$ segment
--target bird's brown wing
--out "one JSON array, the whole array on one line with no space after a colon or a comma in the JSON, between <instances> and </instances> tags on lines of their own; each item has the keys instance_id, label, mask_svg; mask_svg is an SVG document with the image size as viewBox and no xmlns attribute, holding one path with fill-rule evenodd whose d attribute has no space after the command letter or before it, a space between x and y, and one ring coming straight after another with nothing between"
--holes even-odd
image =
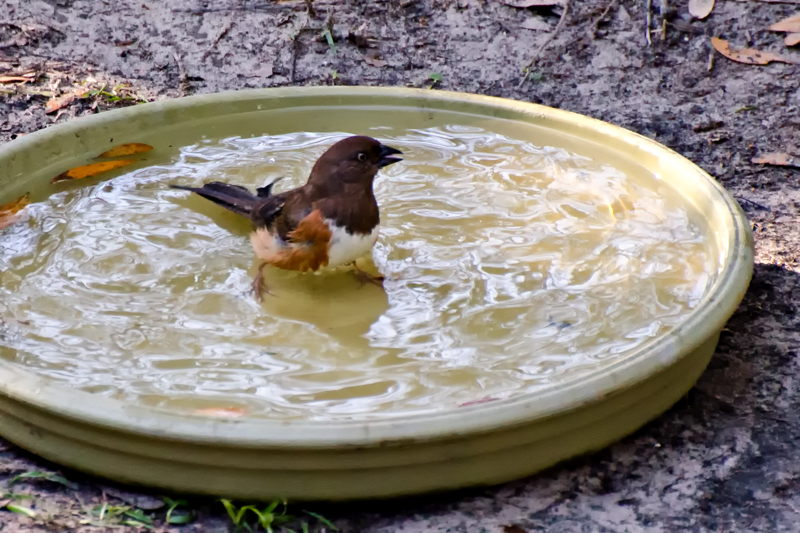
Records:
<instances>
[{"instance_id":1,"label":"bird's brown wing","mask_svg":"<svg viewBox=\"0 0 800 533\"><path fill-rule=\"evenodd\" d=\"M269 196L260 201L255 205L250 214L252 224L256 229L261 228L271 228L276 219L280 216L286 203L286 193Z\"/></svg>"},{"instance_id":2,"label":"bird's brown wing","mask_svg":"<svg viewBox=\"0 0 800 533\"><path fill-rule=\"evenodd\" d=\"M288 270L296 270L304 272L309 270L315 271L328 264L328 248L332 235L331 231L326 223L320 210L315 208L311 213L301 220L295 229L288 233L288 246L281 251L270 263L277 267Z\"/></svg>"}]
</instances>

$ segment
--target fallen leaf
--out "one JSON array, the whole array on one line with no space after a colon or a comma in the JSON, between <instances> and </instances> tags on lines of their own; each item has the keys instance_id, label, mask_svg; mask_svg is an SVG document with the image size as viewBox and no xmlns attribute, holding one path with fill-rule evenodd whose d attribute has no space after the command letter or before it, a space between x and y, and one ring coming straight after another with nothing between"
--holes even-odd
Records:
<instances>
[{"instance_id":1,"label":"fallen leaf","mask_svg":"<svg viewBox=\"0 0 800 533\"><path fill-rule=\"evenodd\" d=\"M725 125L722 121L712 120L708 120L697 124L692 127L692 131L696 133L708 132L719 128Z\"/></svg>"},{"instance_id":2,"label":"fallen leaf","mask_svg":"<svg viewBox=\"0 0 800 533\"><path fill-rule=\"evenodd\" d=\"M83 91L73 91L63 95L59 97L54 97L49 100L46 104L46 113L52 113L68 105L78 97Z\"/></svg>"},{"instance_id":3,"label":"fallen leaf","mask_svg":"<svg viewBox=\"0 0 800 533\"><path fill-rule=\"evenodd\" d=\"M504 0L503 3L509 6L519 8L539 7L556 6L561 6L565 4L565 0Z\"/></svg>"},{"instance_id":4,"label":"fallen leaf","mask_svg":"<svg viewBox=\"0 0 800 533\"><path fill-rule=\"evenodd\" d=\"M784 42L786 46L794 46L800 43L800 33L790 33L785 36Z\"/></svg>"},{"instance_id":5,"label":"fallen leaf","mask_svg":"<svg viewBox=\"0 0 800 533\"><path fill-rule=\"evenodd\" d=\"M369 65L375 67L383 67L389 64L385 60L378 59L369 55L365 55L363 59Z\"/></svg>"},{"instance_id":6,"label":"fallen leaf","mask_svg":"<svg viewBox=\"0 0 800 533\"><path fill-rule=\"evenodd\" d=\"M707 17L712 11L714 7L715 1L713 0L689 0L688 9L690 14L694 17L698 19L703 19Z\"/></svg>"},{"instance_id":7,"label":"fallen leaf","mask_svg":"<svg viewBox=\"0 0 800 533\"><path fill-rule=\"evenodd\" d=\"M0 83L23 82L29 81L31 80L27 77L19 76L0 76Z\"/></svg>"},{"instance_id":8,"label":"fallen leaf","mask_svg":"<svg viewBox=\"0 0 800 533\"><path fill-rule=\"evenodd\" d=\"M17 214L30 203L27 193L14 201L0 206L0 229L7 227L18 221L21 217Z\"/></svg>"},{"instance_id":9,"label":"fallen leaf","mask_svg":"<svg viewBox=\"0 0 800 533\"><path fill-rule=\"evenodd\" d=\"M535 31L549 31L553 28L551 25L542 19L537 17L530 17L524 21L521 25L522 28Z\"/></svg>"},{"instance_id":10,"label":"fallen leaf","mask_svg":"<svg viewBox=\"0 0 800 533\"><path fill-rule=\"evenodd\" d=\"M769 27L770 30L778 32L800 33L800 13L794 15L782 20L778 22Z\"/></svg>"},{"instance_id":11,"label":"fallen leaf","mask_svg":"<svg viewBox=\"0 0 800 533\"><path fill-rule=\"evenodd\" d=\"M96 163L88 165L76 167L60 174L51 180L51 183L56 183L61 181L82 179L94 176L101 173L128 165L137 162L134 160L118 160Z\"/></svg>"},{"instance_id":12,"label":"fallen leaf","mask_svg":"<svg viewBox=\"0 0 800 533\"><path fill-rule=\"evenodd\" d=\"M712 44L717 51L724 56L734 61L747 64L756 65L765 65L771 62L780 62L792 64L793 61L777 54L751 49L732 49L729 42L719 38L711 38Z\"/></svg>"},{"instance_id":13,"label":"fallen leaf","mask_svg":"<svg viewBox=\"0 0 800 533\"><path fill-rule=\"evenodd\" d=\"M149 145L141 143L128 143L120 145L97 156L97 158L107 158L131 155L139 153L149 152L154 148Z\"/></svg>"},{"instance_id":14,"label":"fallen leaf","mask_svg":"<svg viewBox=\"0 0 800 533\"><path fill-rule=\"evenodd\" d=\"M6 504L5 508L10 511L15 513L22 514L31 518L36 518L36 512L32 509L28 507L23 506L16 504Z\"/></svg>"},{"instance_id":15,"label":"fallen leaf","mask_svg":"<svg viewBox=\"0 0 800 533\"><path fill-rule=\"evenodd\" d=\"M771 153L766 153L751 159L751 162L757 164L764 164L780 166L786 166L800 168L800 158L794 157L786 153L778 152L773 152Z\"/></svg>"},{"instance_id":16,"label":"fallen leaf","mask_svg":"<svg viewBox=\"0 0 800 533\"><path fill-rule=\"evenodd\" d=\"M244 408L228 407L212 407L210 408L203 408L192 411L192 414L204 416L208 416L224 418L238 418L248 413Z\"/></svg>"},{"instance_id":17,"label":"fallen leaf","mask_svg":"<svg viewBox=\"0 0 800 533\"><path fill-rule=\"evenodd\" d=\"M513 525L507 525L503 526L503 533L529 533L524 529L519 526L515 525L511 524Z\"/></svg>"},{"instance_id":18,"label":"fallen leaf","mask_svg":"<svg viewBox=\"0 0 800 533\"><path fill-rule=\"evenodd\" d=\"M30 480L44 480L60 484L69 488L76 489L76 485L64 477L54 472L42 471L29 471L18 475L11 479L8 483L9 486L21 481Z\"/></svg>"}]
</instances>

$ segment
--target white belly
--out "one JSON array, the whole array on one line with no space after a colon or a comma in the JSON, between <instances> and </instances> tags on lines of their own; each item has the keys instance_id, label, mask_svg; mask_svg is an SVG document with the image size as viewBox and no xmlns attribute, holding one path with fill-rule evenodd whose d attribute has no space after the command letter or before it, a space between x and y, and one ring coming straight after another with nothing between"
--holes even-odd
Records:
<instances>
[{"instance_id":1,"label":"white belly","mask_svg":"<svg viewBox=\"0 0 800 533\"><path fill-rule=\"evenodd\" d=\"M348 234L346 230L342 228L338 228L329 220L325 220L331 230L332 235L328 250L329 259L328 266L334 267L349 263L369 253L378 237L379 231L379 226L375 227L370 234L365 235L353 234Z\"/></svg>"}]
</instances>

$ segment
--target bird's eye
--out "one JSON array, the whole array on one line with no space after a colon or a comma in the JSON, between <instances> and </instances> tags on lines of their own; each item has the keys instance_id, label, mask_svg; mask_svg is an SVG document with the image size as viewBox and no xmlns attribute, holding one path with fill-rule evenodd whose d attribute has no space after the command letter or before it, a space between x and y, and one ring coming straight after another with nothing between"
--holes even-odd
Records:
<instances>
[{"instance_id":1,"label":"bird's eye","mask_svg":"<svg viewBox=\"0 0 800 533\"><path fill-rule=\"evenodd\" d=\"M362 162L365 161L366 161L367 157L365 153L358 153L357 156L358 161Z\"/></svg>"}]
</instances>

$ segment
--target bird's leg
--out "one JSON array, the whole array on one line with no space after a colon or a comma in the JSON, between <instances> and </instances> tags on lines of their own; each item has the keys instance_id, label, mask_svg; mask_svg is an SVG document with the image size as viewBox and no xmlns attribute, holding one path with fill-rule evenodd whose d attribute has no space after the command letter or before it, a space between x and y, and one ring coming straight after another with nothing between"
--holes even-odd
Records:
<instances>
[{"instance_id":1,"label":"bird's leg","mask_svg":"<svg viewBox=\"0 0 800 533\"><path fill-rule=\"evenodd\" d=\"M361 283L362 287L365 283L369 282L381 287L383 286L384 276L374 276L363 270L359 268L356 261L353 261L351 264L356 275Z\"/></svg>"},{"instance_id":2,"label":"bird's leg","mask_svg":"<svg viewBox=\"0 0 800 533\"><path fill-rule=\"evenodd\" d=\"M257 301L261 301L263 298L263 293L272 294L269 290L264 283L263 278L263 269L269 264L265 262L260 263L258 268L257 273L252 283L252 287L255 297Z\"/></svg>"}]
</instances>

